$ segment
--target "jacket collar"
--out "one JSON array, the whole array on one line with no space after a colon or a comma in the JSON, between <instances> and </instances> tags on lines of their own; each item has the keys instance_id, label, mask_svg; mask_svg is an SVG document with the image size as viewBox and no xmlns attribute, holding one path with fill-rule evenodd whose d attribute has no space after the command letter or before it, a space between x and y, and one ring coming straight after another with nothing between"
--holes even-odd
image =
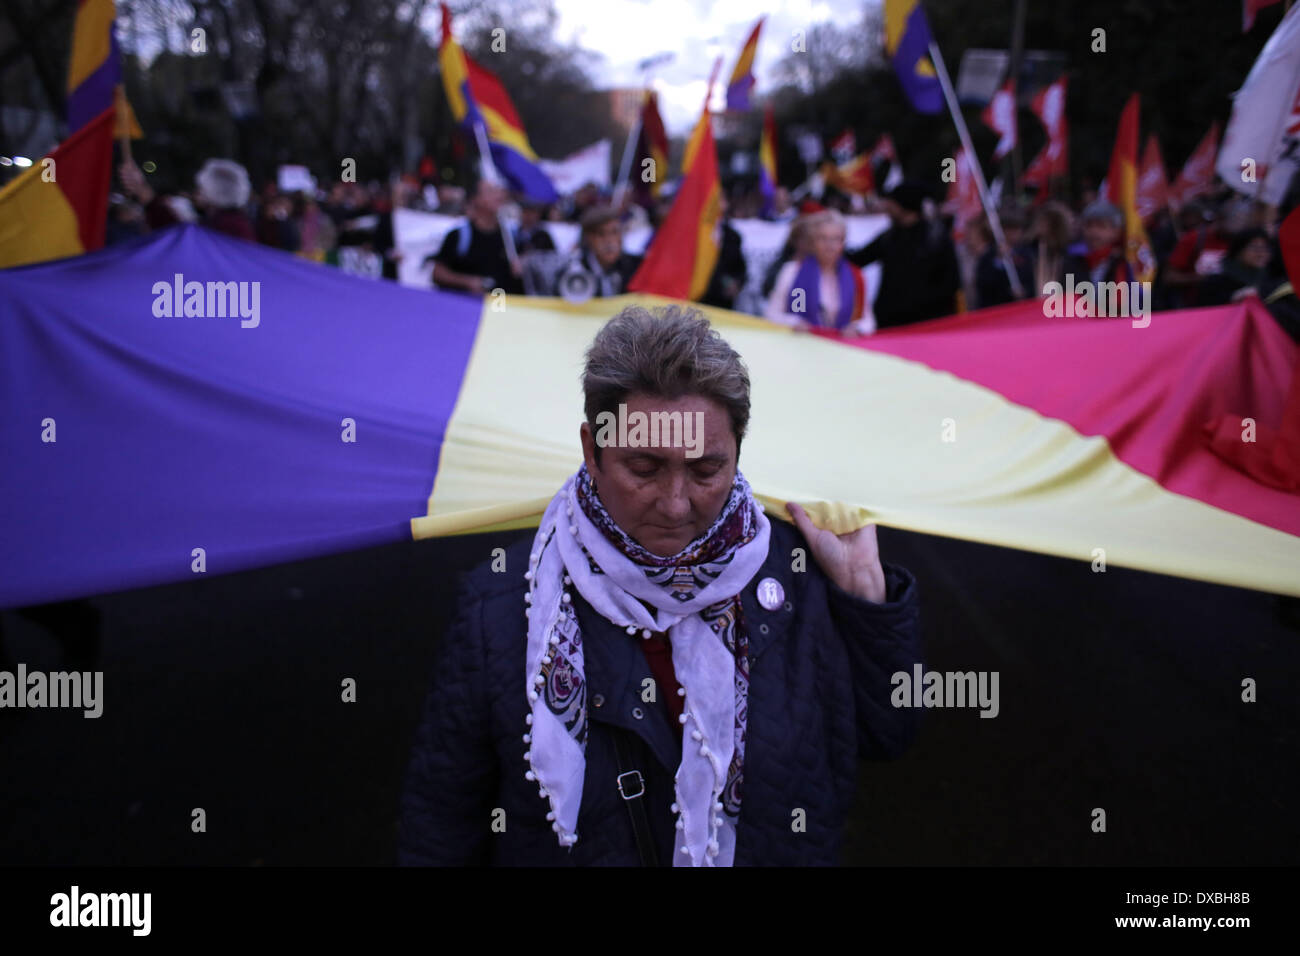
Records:
<instances>
[{"instance_id":1,"label":"jacket collar","mask_svg":"<svg viewBox=\"0 0 1300 956\"><path fill-rule=\"evenodd\" d=\"M652 676L643 652L636 642L640 640L601 616L575 591L575 610L582 636L588 720L607 723L633 731L643 738L663 765L671 771L679 765L681 755L679 744L668 723L663 702L659 699L652 703L642 701L641 695L645 680ZM634 716L633 709L638 707L643 716L639 720Z\"/></svg>"}]
</instances>

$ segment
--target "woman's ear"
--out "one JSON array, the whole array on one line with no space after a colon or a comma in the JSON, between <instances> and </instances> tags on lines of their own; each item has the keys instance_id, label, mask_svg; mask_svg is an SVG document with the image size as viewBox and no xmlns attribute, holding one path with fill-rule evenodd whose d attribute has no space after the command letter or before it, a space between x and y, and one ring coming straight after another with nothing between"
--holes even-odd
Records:
<instances>
[{"instance_id":1,"label":"woman's ear","mask_svg":"<svg viewBox=\"0 0 1300 956\"><path fill-rule=\"evenodd\" d=\"M580 427L580 439L582 446L584 459L588 473L594 476L598 468L595 458L595 437L588 422L584 421Z\"/></svg>"}]
</instances>

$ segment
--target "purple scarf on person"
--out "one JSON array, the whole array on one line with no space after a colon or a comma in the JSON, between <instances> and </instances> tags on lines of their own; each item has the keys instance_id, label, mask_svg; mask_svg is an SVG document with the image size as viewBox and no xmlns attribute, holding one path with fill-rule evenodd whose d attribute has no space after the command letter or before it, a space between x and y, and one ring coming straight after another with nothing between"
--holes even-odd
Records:
<instances>
[{"instance_id":1,"label":"purple scarf on person","mask_svg":"<svg viewBox=\"0 0 1300 956\"><path fill-rule=\"evenodd\" d=\"M828 327L821 310L820 295L820 267L816 259L811 255L804 258L796 275L789 294L787 309L791 314L807 316L813 325ZM837 265L837 277L840 294L839 308L830 327L841 330L854 320L861 317L862 304L864 300L861 274L842 256ZM803 313L794 310L795 296L798 290L804 290Z\"/></svg>"}]
</instances>

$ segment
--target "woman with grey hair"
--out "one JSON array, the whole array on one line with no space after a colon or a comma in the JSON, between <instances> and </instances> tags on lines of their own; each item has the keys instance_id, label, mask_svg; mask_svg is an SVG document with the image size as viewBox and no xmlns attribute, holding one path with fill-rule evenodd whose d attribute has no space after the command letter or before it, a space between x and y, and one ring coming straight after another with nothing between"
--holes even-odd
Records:
<instances>
[{"instance_id":1,"label":"woman with grey hair","mask_svg":"<svg viewBox=\"0 0 1300 956\"><path fill-rule=\"evenodd\" d=\"M764 312L766 319L803 330L818 328L837 329L851 336L872 333L875 327L869 309L862 272L843 257L848 229L844 216L832 210L824 210L805 217L800 222L808 244L808 253L783 265L778 273Z\"/></svg>"},{"instance_id":2,"label":"woman with grey hair","mask_svg":"<svg viewBox=\"0 0 1300 956\"><path fill-rule=\"evenodd\" d=\"M737 465L750 414L749 375L739 356L696 311L675 306L653 311L631 305L603 327L588 351L584 377L583 463L551 501L536 533L506 553L504 575L486 564L462 580L456 620L444 640L406 776L401 809L399 860L406 864L680 865L831 864L837 859L860 757L892 757L904 750L916 732L916 711L891 702L891 676L920 666L917 592L908 571L880 561L874 526L839 535L816 527L801 506L786 505L796 527L767 518Z\"/></svg>"}]
</instances>

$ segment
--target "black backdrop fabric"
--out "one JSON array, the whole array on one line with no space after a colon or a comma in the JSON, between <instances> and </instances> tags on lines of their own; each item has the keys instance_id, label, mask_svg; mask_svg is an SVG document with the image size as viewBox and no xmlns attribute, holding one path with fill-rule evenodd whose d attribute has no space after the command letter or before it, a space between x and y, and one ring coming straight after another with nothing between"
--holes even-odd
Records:
<instances>
[{"instance_id":1,"label":"black backdrop fabric","mask_svg":"<svg viewBox=\"0 0 1300 956\"><path fill-rule=\"evenodd\" d=\"M0 863L92 865L386 865L393 862L398 792L441 633L453 612L456 576L529 531L408 543L0 616L0 670L103 670L104 716L86 720L78 710L0 710ZM890 865L1273 865L1299 862L1300 823L1293 811L1300 774L1300 639L1294 605L1273 595L1119 569L1095 574L1088 564L954 540L881 529L882 554L912 569L920 584L927 669L999 672L1000 713L988 720L975 709L928 710L917 744L897 762L862 763L843 863ZM1241 701L1244 678L1258 682L1258 702ZM1106 833L1092 832L1092 810L1106 810ZM190 829L195 807L206 812L206 833ZM356 702L342 701L344 679L356 680Z\"/></svg>"}]
</instances>

